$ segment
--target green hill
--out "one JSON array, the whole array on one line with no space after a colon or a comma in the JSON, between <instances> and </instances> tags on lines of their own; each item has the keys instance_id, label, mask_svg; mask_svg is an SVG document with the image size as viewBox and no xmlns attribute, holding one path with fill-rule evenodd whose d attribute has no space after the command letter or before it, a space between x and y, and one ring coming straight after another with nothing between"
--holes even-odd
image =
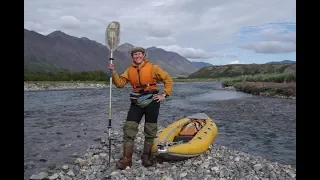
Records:
<instances>
[{"instance_id":1,"label":"green hill","mask_svg":"<svg viewBox=\"0 0 320 180\"><path fill-rule=\"evenodd\" d=\"M295 73L296 71L296 64L232 64L230 65L214 66L210 66L202 68L196 72L189 75L188 78L216 78L233 77L245 75L269 74L288 73Z\"/></svg>"},{"instance_id":2,"label":"green hill","mask_svg":"<svg viewBox=\"0 0 320 180\"><path fill-rule=\"evenodd\" d=\"M295 61L288 60L285 60L281 61L272 61L265 64L294 64L297 62Z\"/></svg>"}]
</instances>

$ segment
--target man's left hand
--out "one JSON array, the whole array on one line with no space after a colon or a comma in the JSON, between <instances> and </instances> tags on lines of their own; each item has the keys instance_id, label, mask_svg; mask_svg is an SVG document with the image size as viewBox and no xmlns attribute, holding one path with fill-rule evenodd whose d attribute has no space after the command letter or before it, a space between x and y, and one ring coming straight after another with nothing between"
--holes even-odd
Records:
<instances>
[{"instance_id":1,"label":"man's left hand","mask_svg":"<svg viewBox=\"0 0 320 180\"><path fill-rule=\"evenodd\" d=\"M157 102L164 101L165 99L166 98L162 95L156 94L153 95L153 100L157 100Z\"/></svg>"}]
</instances>

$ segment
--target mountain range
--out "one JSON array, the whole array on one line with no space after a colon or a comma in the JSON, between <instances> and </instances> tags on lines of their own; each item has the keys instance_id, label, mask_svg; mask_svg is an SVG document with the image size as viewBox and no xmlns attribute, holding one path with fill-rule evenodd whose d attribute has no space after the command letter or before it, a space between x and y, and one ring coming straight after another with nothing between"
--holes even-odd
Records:
<instances>
[{"instance_id":1,"label":"mountain range","mask_svg":"<svg viewBox=\"0 0 320 180\"><path fill-rule=\"evenodd\" d=\"M296 64L296 61L286 60L282 60L284 61L274 61L268 62L265 64Z\"/></svg>"},{"instance_id":2,"label":"mountain range","mask_svg":"<svg viewBox=\"0 0 320 180\"><path fill-rule=\"evenodd\" d=\"M191 62L198 68L200 69L204 67L210 66L214 66L210 63L204 62L199 61L201 62L195 61Z\"/></svg>"},{"instance_id":3,"label":"mountain range","mask_svg":"<svg viewBox=\"0 0 320 180\"><path fill-rule=\"evenodd\" d=\"M24 29L24 71L43 72L69 71L74 72L96 70L101 70L107 72L108 60L110 56L110 51L106 46L102 44L84 37L79 38L67 34L61 31L55 31L47 35L43 35L36 32ZM155 47L146 48L147 59L156 64L168 72L174 77L181 76L187 76L201 70L203 68L213 66L212 64L204 62L192 62L175 52L167 51L163 49ZM122 73L132 62L129 51L134 45L127 43L123 43L113 52L114 59L114 63L118 72ZM279 62L269 62L265 64L280 64L295 63L295 61L284 60Z\"/></svg>"},{"instance_id":4,"label":"mountain range","mask_svg":"<svg viewBox=\"0 0 320 180\"><path fill-rule=\"evenodd\" d=\"M75 72L80 71L99 70L108 71L107 67L109 62L110 52L106 46L85 37L80 38L69 35L61 31L55 31L47 35L43 35L36 32L24 29L24 70L27 71L50 72L63 71L68 71ZM147 59L161 67L173 76L186 76L200 69L200 68L189 60L174 52L166 51L160 48L150 47L146 49ZM118 72L123 72L132 62L129 52L133 45L128 43L124 43L117 48L113 53L114 63Z\"/></svg>"}]
</instances>

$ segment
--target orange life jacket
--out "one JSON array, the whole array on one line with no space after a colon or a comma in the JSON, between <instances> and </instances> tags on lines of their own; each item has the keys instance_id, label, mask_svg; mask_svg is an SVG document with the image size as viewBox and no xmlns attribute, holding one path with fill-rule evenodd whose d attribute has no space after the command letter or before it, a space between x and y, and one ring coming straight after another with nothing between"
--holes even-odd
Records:
<instances>
[{"instance_id":1,"label":"orange life jacket","mask_svg":"<svg viewBox=\"0 0 320 180\"><path fill-rule=\"evenodd\" d=\"M156 80L153 77L152 69L153 71L152 63L148 62L150 61L146 61L142 63L144 63L140 69L138 67L134 66L130 66L128 69L128 78L132 87L133 87L133 92L145 92L153 90L157 90Z\"/></svg>"},{"instance_id":2,"label":"orange life jacket","mask_svg":"<svg viewBox=\"0 0 320 180\"><path fill-rule=\"evenodd\" d=\"M182 129L180 133L178 134L181 136L193 136L199 131L200 131L205 124L205 121L204 120L192 119L191 122L184 127Z\"/></svg>"}]
</instances>

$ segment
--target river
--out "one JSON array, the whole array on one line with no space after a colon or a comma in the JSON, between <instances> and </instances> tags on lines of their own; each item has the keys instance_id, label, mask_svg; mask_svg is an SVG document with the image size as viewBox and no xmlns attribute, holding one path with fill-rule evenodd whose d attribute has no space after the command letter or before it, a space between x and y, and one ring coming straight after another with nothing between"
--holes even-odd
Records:
<instances>
[{"instance_id":1,"label":"river","mask_svg":"<svg viewBox=\"0 0 320 180\"><path fill-rule=\"evenodd\" d=\"M221 84L216 82L190 82L186 83L175 83L172 96L162 103L158 120L160 125L165 126L177 119L196 113L203 112L213 118L218 128L218 135L213 143L215 143L263 157L269 160L296 166L296 100L255 96L239 92L221 90ZM78 155L82 156L90 146L97 144L100 137L107 137L109 88L99 88L97 89L80 89L58 90L32 91L24 92L24 160L27 165L25 169L25 177L29 177L33 174L47 169L60 167L64 164L73 162ZM113 131L120 130L120 122L125 120L129 106L129 100L128 96L130 88L118 89L114 88L112 92L112 110L113 114L112 123ZM160 86L161 91L164 86Z\"/></svg>"}]
</instances>

